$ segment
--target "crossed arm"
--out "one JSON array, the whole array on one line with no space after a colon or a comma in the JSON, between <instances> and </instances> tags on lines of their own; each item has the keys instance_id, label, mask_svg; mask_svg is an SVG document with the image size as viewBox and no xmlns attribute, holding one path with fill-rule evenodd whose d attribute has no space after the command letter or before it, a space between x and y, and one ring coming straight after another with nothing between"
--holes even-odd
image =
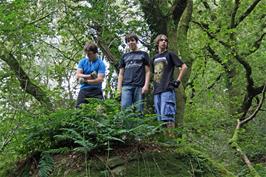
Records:
<instances>
[{"instance_id":1,"label":"crossed arm","mask_svg":"<svg viewBox=\"0 0 266 177\"><path fill-rule=\"evenodd\" d=\"M76 76L79 80L79 78L84 78L86 82L86 83L91 84L95 84L102 83L104 79L104 74L100 73L98 73L97 78L93 78L90 74L83 74L83 70L81 69L77 69Z\"/></svg>"}]
</instances>

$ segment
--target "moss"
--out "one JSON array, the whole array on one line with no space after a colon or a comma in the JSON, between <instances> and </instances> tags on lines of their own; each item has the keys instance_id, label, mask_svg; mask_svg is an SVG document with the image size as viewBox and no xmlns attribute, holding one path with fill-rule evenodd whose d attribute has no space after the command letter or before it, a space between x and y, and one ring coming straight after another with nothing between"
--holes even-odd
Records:
<instances>
[{"instance_id":1,"label":"moss","mask_svg":"<svg viewBox=\"0 0 266 177\"><path fill-rule=\"evenodd\" d=\"M114 166L108 166L108 163L110 163L110 159L106 161L106 157L99 157L95 159L88 161L87 166L87 173L86 168L85 161L80 161L80 164L72 165L72 168L66 168L67 165L61 164L60 167L56 167L53 175L54 177L65 176L71 177L74 176L78 177L81 176L91 176L95 177L116 176L139 177L150 177L148 176L157 177L188 177L192 176L203 177L213 177L217 176L222 177L226 177L235 176L218 163L210 159L205 155L200 152L189 147L183 147L178 149L166 147L165 150L161 151L138 153L134 153L127 157L117 156L111 157L116 161L119 159L120 162L124 162L123 164L119 163Z\"/></svg>"}]
</instances>

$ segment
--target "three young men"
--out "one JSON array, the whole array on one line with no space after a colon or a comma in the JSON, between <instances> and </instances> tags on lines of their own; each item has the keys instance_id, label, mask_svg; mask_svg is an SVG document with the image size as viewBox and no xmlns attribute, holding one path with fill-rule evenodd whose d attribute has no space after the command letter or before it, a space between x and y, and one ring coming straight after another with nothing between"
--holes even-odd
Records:
<instances>
[{"instance_id":1,"label":"three young men","mask_svg":"<svg viewBox=\"0 0 266 177\"><path fill-rule=\"evenodd\" d=\"M106 67L102 60L101 60L97 54L98 52L98 47L93 43L87 43L84 47L84 51L86 55L86 57L80 60L79 64L77 69L76 76L79 80L80 84L80 89L77 100L76 106L77 108L81 105L79 104L87 103L87 98L94 98L103 99L102 84L102 83L104 79Z\"/></svg>"},{"instance_id":2,"label":"three young men","mask_svg":"<svg viewBox=\"0 0 266 177\"><path fill-rule=\"evenodd\" d=\"M153 82L154 90L153 89L155 111L158 116L158 120L161 121L167 122L167 127L174 127L175 123L176 105L176 100L175 89L179 87L182 78L187 68L187 66L183 62L174 52L168 51L168 40L166 35L161 34L156 37L155 41L157 53L153 58L151 62L154 72L154 78ZM121 94L121 106L123 110L133 104L139 112L143 112L143 94L147 93L149 89L150 73L150 63L148 54L146 52L139 50L137 45L139 40L135 34L128 34L125 39L130 51L122 56L119 67L118 85L117 88L119 94ZM78 96L77 107L82 103L85 103L87 97L102 98L101 84L103 80L105 71L105 66L101 60L97 56L98 50L96 44L87 44L85 47L85 51L88 57L81 60L78 67L77 74L77 78L84 78L84 83L81 84L81 89ZM175 67L181 68L177 79L173 79L173 75ZM97 78L92 77L93 72L97 72Z\"/></svg>"}]
</instances>

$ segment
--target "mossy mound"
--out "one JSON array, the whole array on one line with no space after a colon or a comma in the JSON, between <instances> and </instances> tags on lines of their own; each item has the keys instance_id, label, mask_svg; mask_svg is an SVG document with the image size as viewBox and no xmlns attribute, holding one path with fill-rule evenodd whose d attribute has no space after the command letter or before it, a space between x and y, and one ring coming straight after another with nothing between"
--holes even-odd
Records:
<instances>
[{"instance_id":1,"label":"mossy mound","mask_svg":"<svg viewBox=\"0 0 266 177\"><path fill-rule=\"evenodd\" d=\"M82 155L70 156L65 158L59 157L55 157L55 161L56 166L51 176L56 177L60 177L64 176L71 177L82 177L86 176L95 177L104 177L108 176L113 177L119 176L134 177L186 177L194 176L201 177L227 177L234 176L219 164L209 159L199 152L189 148L184 149L182 148L177 148L160 147L160 149L156 149L149 152L130 152L126 154L111 156L109 158L105 155L95 155L86 161Z\"/></svg>"}]
</instances>

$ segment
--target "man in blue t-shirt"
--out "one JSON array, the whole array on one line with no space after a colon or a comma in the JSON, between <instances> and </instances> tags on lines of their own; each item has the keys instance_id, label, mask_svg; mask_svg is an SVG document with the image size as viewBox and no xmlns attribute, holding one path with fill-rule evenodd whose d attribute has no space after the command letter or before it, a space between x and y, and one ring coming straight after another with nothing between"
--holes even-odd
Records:
<instances>
[{"instance_id":1,"label":"man in blue t-shirt","mask_svg":"<svg viewBox=\"0 0 266 177\"><path fill-rule=\"evenodd\" d=\"M138 37L134 34L130 34L126 36L125 40L131 51L122 56L119 67L118 85L117 89L119 94L121 94L121 105L122 109L126 108L129 106L134 105L139 112L143 112L143 94L148 92L150 77L150 66L149 57L147 53L138 49L137 45L138 41Z\"/></svg>"},{"instance_id":2,"label":"man in blue t-shirt","mask_svg":"<svg viewBox=\"0 0 266 177\"><path fill-rule=\"evenodd\" d=\"M77 108L81 105L79 104L88 103L86 98L96 98L103 99L102 87L102 83L104 79L106 67L102 60L101 60L97 54L98 52L98 47L93 43L87 43L84 47L84 51L86 55L86 57L80 60L77 70L76 75L77 79L78 78L80 85L80 89L77 100L76 106Z\"/></svg>"}]
</instances>

